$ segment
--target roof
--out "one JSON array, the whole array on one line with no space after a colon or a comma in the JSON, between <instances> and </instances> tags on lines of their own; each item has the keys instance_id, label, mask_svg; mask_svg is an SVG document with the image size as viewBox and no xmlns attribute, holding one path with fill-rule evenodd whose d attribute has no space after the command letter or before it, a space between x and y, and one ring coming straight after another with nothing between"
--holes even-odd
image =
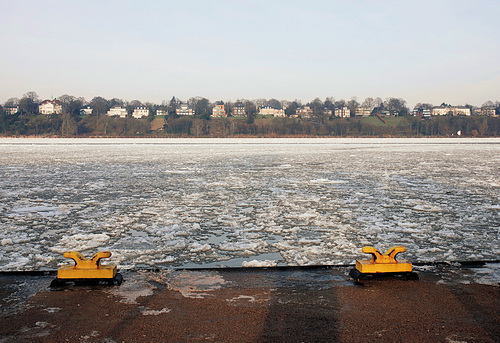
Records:
<instances>
[{"instance_id":1,"label":"roof","mask_svg":"<svg viewBox=\"0 0 500 343\"><path fill-rule=\"evenodd\" d=\"M62 103L58 100L57 99L51 100L47 99L47 100L42 101L41 105L44 105L48 103L51 103L55 105L62 105Z\"/></svg>"}]
</instances>

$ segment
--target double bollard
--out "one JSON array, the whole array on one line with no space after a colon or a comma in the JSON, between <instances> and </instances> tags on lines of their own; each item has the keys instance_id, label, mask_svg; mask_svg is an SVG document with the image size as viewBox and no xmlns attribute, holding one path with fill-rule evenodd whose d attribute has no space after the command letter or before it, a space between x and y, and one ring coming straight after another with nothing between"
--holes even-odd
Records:
<instances>
[{"instance_id":1,"label":"double bollard","mask_svg":"<svg viewBox=\"0 0 500 343\"><path fill-rule=\"evenodd\" d=\"M51 282L51 287L63 286L69 283L80 284L114 285L120 285L123 280L121 274L117 273L117 265L105 265L101 264L101 259L108 258L112 255L110 251L102 251L97 253L90 259L85 258L79 251L69 251L64 253L65 258L73 259L75 263L74 265L68 265L60 267L57 272L57 278Z\"/></svg>"},{"instance_id":2,"label":"double bollard","mask_svg":"<svg viewBox=\"0 0 500 343\"><path fill-rule=\"evenodd\" d=\"M363 253L371 254L372 255L371 259L363 260L356 260L356 267L350 271L349 275L353 278L355 282L359 282L364 279L370 279L382 277L401 277L408 280L418 280L418 274L412 272L412 264L404 260L396 261L396 255L407 250L404 246L395 246L390 248L385 254L381 254L376 248L366 246L362 248Z\"/></svg>"}]
</instances>

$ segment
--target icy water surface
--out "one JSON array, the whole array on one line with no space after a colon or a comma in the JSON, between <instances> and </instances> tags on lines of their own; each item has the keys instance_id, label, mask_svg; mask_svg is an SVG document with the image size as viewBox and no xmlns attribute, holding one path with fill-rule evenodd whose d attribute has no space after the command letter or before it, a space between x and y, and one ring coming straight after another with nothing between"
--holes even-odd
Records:
<instances>
[{"instance_id":1,"label":"icy water surface","mask_svg":"<svg viewBox=\"0 0 500 343\"><path fill-rule=\"evenodd\" d=\"M0 271L53 269L66 262L61 255L66 250L78 250L89 256L106 248L114 252L111 260L122 267L268 266L273 265L347 264L363 256L361 246L372 245L384 251L394 245L405 245L408 251L401 255L414 262L445 261L500 260L500 139L0 139Z\"/></svg>"}]
</instances>

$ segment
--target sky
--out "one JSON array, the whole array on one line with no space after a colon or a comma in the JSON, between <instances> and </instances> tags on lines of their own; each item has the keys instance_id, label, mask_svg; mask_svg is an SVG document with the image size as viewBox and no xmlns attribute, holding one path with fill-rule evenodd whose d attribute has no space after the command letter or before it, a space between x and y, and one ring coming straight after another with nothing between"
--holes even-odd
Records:
<instances>
[{"instance_id":1,"label":"sky","mask_svg":"<svg viewBox=\"0 0 500 343\"><path fill-rule=\"evenodd\" d=\"M179 1L92 1L46 1L0 0L2 15L0 21L0 104L13 97L21 98L27 91L36 91L42 100L66 94L91 100L94 96L158 103L175 97L185 101L192 97L203 96L213 101L260 98L308 102L315 98L356 99L361 102L367 97L404 98L410 108L419 102L438 105L444 102L455 105L471 104L478 106L489 100L500 101L500 26L498 20L500 1L492 0L344 1L247 0Z\"/></svg>"}]
</instances>

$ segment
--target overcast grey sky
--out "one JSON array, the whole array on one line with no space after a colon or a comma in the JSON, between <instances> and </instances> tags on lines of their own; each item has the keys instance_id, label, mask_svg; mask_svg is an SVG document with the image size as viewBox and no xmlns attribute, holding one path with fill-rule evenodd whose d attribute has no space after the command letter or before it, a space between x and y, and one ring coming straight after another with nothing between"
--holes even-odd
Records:
<instances>
[{"instance_id":1,"label":"overcast grey sky","mask_svg":"<svg viewBox=\"0 0 500 343\"><path fill-rule=\"evenodd\" d=\"M184 100L194 96L204 96L212 101L265 98L308 101L329 96L348 100L355 96L361 102L367 97L402 97L412 106L418 102L482 105L487 100L500 100L500 26L499 21L500 1L496 0L343 1L236 1L44 1L0 0L1 15L0 36L0 103L33 90L42 98L67 94L84 97L89 101L95 96L160 103L174 96Z\"/></svg>"}]
</instances>

